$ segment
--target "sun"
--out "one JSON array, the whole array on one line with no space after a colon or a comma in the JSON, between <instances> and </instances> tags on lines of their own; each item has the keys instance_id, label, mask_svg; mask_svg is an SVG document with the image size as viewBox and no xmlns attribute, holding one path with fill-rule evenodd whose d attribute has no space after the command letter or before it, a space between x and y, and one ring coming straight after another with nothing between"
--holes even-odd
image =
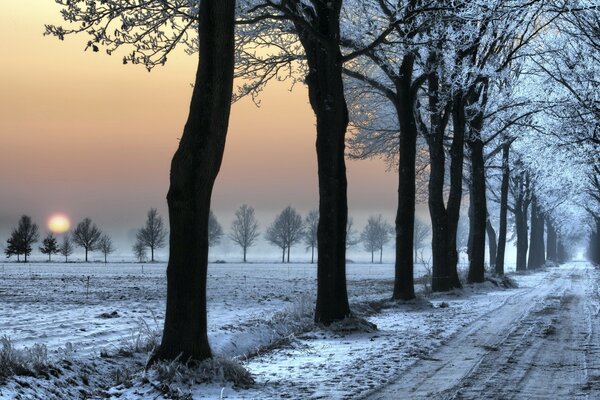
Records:
<instances>
[{"instance_id":1,"label":"sun","mask_svg":"<svg viewBox=\"0 0 600 400\"><path fill-rule=\"evenodd\" d=\"M50 231L56 233L63 233L68 231L70 227L70 221L67 216L63 214L58 213L52 215L48 220L47 226Z\"/></svg>"}]
</instances>

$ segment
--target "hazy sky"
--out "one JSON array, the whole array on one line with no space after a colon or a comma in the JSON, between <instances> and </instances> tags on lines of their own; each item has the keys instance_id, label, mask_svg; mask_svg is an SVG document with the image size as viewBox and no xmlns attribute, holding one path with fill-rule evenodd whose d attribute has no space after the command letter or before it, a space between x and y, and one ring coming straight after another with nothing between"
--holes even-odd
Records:
<instances>
[{"instance_id":1,"label":"hazy sky","mask_svg":"<svg viewBox=\"0 0 600 400\"><path fill-rule=\"evenodd\" d=\"M64 42L42 35L44 23L59 21L58 9L52 0L1 0L0 5L0 47L2 51L0 71L0 241L4 243L9 230L23 213L31 215L45 230L45 219L54 212L63 212L76 221L88 215L102 228L122 240L144 221L146 210L155 206L166 217L166 199L170 159L176 148L187 114L196 59L181 52L170 58L167 66L149 73L141 66L122 65L119 57L84 50L87 37L68 37ZM317 187L314 116L308 104L305 88L298 86L289 93L289 84L280 83L269 88L263 95L261 109L246 99L234 105L223 165L214 191L213 208L227 232L234 210L242 203L254 205L264 227L278 211L290 203L304 213L317 205ZM392 222L396 201L397 179L395 173L387 172L382 161L348 162L349 206L361 228L368 214L382 213Z\"/></svg>"}]
</instances>

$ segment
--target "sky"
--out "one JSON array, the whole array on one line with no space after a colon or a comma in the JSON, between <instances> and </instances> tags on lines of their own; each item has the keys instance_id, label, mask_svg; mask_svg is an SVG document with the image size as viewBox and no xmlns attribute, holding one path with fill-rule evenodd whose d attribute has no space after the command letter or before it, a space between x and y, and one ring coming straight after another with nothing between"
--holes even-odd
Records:
<instances>
[{"instance_id":1,"label":"sky","mask_svg":"<svg viewBox=\"0 0 600 400\"><path fill-rule=\"evenodd\" d=\"M0 72L0 243L4 242L21 214L31 215L45 233L47 217L57 212L66 213L74 223L88 216L110 234L129 252L135 230L143 224L147 210L155 206L165 218L170 159L175 150L186 119L197 60L181 51L171 56L167 65L148 72L141 66L123 65L118 57L84 50L88 36L67 37L65 41L43 36L44 23L60 23L58 8L52 0L1 0L0 5L0 47L3 51ZM212 207L227 233L235 210L244 203L254 206L263 229L269 224L277 213L290 204L304 214L318 205L315 142L315 121L304 87L283 82L271 85L262 95L259 109L248 98L233 105L223 165L214 190ZM381 160L347 161L349 210L360 230L368 216L381 213L393 223L397 192L397 177Z\"/></svg>"}]
</instances>

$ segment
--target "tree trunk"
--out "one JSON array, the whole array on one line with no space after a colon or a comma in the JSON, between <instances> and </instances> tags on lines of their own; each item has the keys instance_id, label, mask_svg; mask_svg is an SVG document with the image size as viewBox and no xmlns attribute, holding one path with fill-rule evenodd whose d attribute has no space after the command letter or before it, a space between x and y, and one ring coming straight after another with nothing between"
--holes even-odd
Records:
<instances>
[{"instance_id":1,"label":"tree trunk","mask_svg":"<svg viewBox=\"0 0 600 400\"><path fill-rule=\"evenodd\" d=\"M167 303L162 341L151 361L158 359L202 360L212 356L207 336L206 285L208 262L208 224L212 189L221 164L228 126L233 84L234 54L234 22L235 0L212 1L201 0L199 12L199 63L187 122L177 150L172 160L169 191L167 197L170 226L169 260L167 270Z\"/></svg>"},{"instance_id":2,"label":"tree trunk","mask_svg":"<svg viewBox=\"0 0 600 400\"><path fill-rule=\"evenodd\" d=\"M382 264L382 255L383 247L380 247L380 256L379 263Z\"/></svg>"},{"instance_id":3,"label":"tree trunk","mask_svg":"<svg viewBox=\"0 0 600 400\"><path fill-rule=\"evenodd\" d=\"M431 131L429 140L430 166L430 176L428 188L428 203L432 226L432 257L433 261L432 274L432 290L436 292L449 291L451 287L447 264L448 240L448 222L447 213L444 202L444 187L445 165L444 139L445 125L439 112L432 112L430 116ZM436 110L440 107L439 100L439 80L436 74L431 74L428 78L429 94L429 106L432 110ZM435 65L436 59L431 63Z\"/></svg>"},{"instance_id":4,"label":"tree trunk","mask_svg":"<svg viewBox=\"0 0 600 400\"><path fill-rule=\"evenodd\" d=\"M544 235L544 219L538 203L536 194L532 195L531 208L531 220L530 243L529 256L527 269L533 269L541 267L545 262Z\"/></svg>"},{"instance_id":5,"label":"tree trunk","mask_svg":"<svg viewBox=\"0 0 600 400\"><path fill-rule=\"evenodd\" d=\"M290 263L290 251L291 245L288 245L287 248L287 263Z\"/></svg>"},{"instance_id":6,"label":"tree trunk","mask_svg":"<svg viewBox=\"0 0 600 400\"><path fill-rule=\"evenodd\" d=\"M86 246L85 251L85 262L88 262L88 249Z\"/></svg>"},{"instance_id":7,"label":"tree trunk","mask_svg":"<svg viewBox=\"0 0 600 400\"><path fill-rule=\"evenodd\" d=\"M458 263L459 257L457 247L457 235L462 197L463 170L464 158L464 143L466 122L464 104L463 93L459 91L455 96L453 102L453 138L450 151L451 162L450 169L450 188L447 206L448 232L447 230L448 240L447 265L450 282L451 287L458 288L462 287L458 274Z\"/></svg>"},{"instance_id":8,"label":"tree trunk","mask_svg":"<svg viewBox=\"0 0 600 400\"><path fill-rule=\"evenodd\" d=\"M547 230L547 259L550 261L557 262L557 237L553 222L548 218L546 222Z\"/></svg>"},{"instance_id":9,"label":"tree trunk","mask_svg":"<svg viewBox=\"0 0 600 400\"><path fill-rule=\"evenodd\" d=\"M488 239L489 255L490 271L495 271L495 265L497 254L497 238L496 233L488 217L486 223L486 228Z\"/></svg>"},{"instance_id":10,"label":"tree trunk","mask_svg":"<svg viewBox=\"0 0 600 400\"><path fill-rule=\"evenodd\" d=\"M595 218L595 231L592 232L589 239L587 255L589 260L596 265L600 265L600 218Z\"/></svg>"},{"instance_id":11,"label":"tree trunk","mask_svg":"<svg viewBox=\"0 0 600 400\"><path fill-rule=\"evenodd\" d=\"M509 162L510 142L506 141L503 145L503 159L501 191L500 206L498 246L496 256L495 271L497 275L504 275L504 270L505 252L507 236L507 223L508 201L510 171Z\"/></svg>"},{"instance_id":12,"label":"tree trunk","mask_svg":"<svg viewBox=\"0 0 600 400\"><path fill-rule=\"evenodd\" d=\"M472 235L472 250L468 278L469 282L473 283L478 282L484 282L485 247L485 235L487 215L485 168L483 150L484 145L479 135L481 124L479 122L474 129L476 133L473 138L467 141L469 147L471 151L471 200L473 208Z\"/></svg>"},{"instance_id":13,"label":"tree trunk","mask_svg":"<svg viewBox=\"0 0 600 400\"><path fill-rule=\"evenodd\" d=\"M151 262L154 262L154 246L150 246L151 250Z\"/></svg>"},{"instance_id":14,"label":"tree trunk","mask_svg":"<svg viewBox=\"0 0 600 400\"><path fill-rule=\"evenodd\" d=\"M282 263L285 263L285 252L286 248L284 247L282 247Z\"/></svg>"},{"instance_id":15,"label":"tree trunk","mask_svg":"<svg viewBox=\"0 0 600 400\"><path fill-rule=\"evenodd\" d=\"M314 245L312 245L311 248L311 264L315 263L314 262Z\"/></svg>"},{"instance_id":16,"label":"tree trunk","mask_svg":"<svg viewBox=\"0 0 600 400\"><path fill-rule=\"evenodd\" d=\"M414 245L414 229L416 193L415 173L417 129L414 112L415 94L411 86L414 62L414 54L410 53L404 56L400 69L400 73L396 85L397 98L396 109L400 130L399 164L398 185L398 202L395 223L396 234L395 249L395 274L394 289L392 298L406 300L415 298L414 283L414 259L412 253Z\"/></svg>"},{"instance_id":17,"label":"tree trunk","mask_svg":"<svg viewBox=\"0 0 600 400\"><path fill-rule=\"evenodd\" d=\"M527 267L528 234L527 207L522 206L522 201L516 204L515 220L517 235L517 243L516 266L516 271L525 271Z\"/></svg>"},{"instance_id":18,"label":"tree trunk","mask_svg":"<svg viewBox=\"0 0 600 400\"><path fill-rule=\"evenodd\" d=\"M371 259L371 263L374 263L374 250L371 250L371 257L372 255Z\"/></svg>"},{"instance_id":19,"label":"tree trunk","mask_svg":"<svg viewBox=\"0 0 600 400\"><path fill-rule=\"evenodd\" d=\"M247 248L245 245L243 248L243 262L246 263L246 260Z\"/></svg>"},{"instance_id":20,"label":"tree trunk","mask_svg":"<svg viewBox=\"0 0 600 400\"><path fill-rule=\"evenodd\" d=\"M346 235L347 213L347 185L345 159L345 135L348 123L348 111L345 99L342 75L342 56L340 48L340 15L342 0L325 2L315 2L310 10L305 13L309 15L311 30L296 20L296 28L305 51L308 70L306 78L311 106L316 116L317 137L316 144L318 167L319 194L318 253L318 280L315 322L326 324L343 319L350 315L346 283Z\"/></svg>"}]
</instances>

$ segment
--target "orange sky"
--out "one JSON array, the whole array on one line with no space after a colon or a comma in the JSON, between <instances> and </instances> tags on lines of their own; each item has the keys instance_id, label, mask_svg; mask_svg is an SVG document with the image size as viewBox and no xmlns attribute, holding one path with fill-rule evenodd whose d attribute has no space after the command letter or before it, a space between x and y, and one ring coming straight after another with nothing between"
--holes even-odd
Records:
<instances>
[{"instance_id":1,"label":"orange sky","mask_svg":"<svg viewBox=\"0 0 600 400\"><path fill-rule=\"evenodd\" d=\"M181 53L171 57L167 66L149 73L142 67L121 64L119 57L83 51L87 37L69 37L64 42L42 35L44 23L59 21L58 9L52 0L1 0L0 5L0 47L2 51L0 71L0 239L3 243L7 231L23 212L32 215L40 225L53 212L62 211L76 220L89 216L108 231L117 236L142 224L147 208L156 207L165 215L169 164L185 121L196 63L194 58ZM214 192L213 207L227 232L233 211L242 203L254 205L265 227L275 213L291 203L303 212L317 206L317 189L314 118L307 101L305 88L298 86L290 94L288 83L277 83L264 93L260 109L247 99L234 106L223 166ZM397 186L395 173L386 172L382 161L348 162L350 212L362 224L367 214L383 213L392 221L394 212Z\"/></svg>"}]
</instances>

